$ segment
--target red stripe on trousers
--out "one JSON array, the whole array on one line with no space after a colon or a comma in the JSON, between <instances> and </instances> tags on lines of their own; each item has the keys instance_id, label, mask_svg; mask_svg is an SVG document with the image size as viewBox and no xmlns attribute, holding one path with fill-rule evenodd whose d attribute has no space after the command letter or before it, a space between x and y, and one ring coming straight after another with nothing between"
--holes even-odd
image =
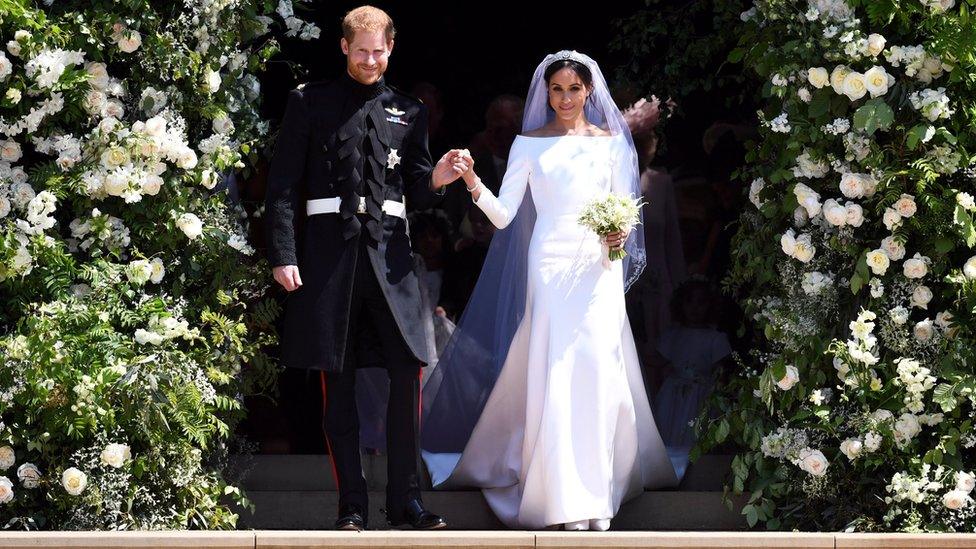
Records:
<instances>
[{"instance_id":1,"label":"red stripe on trousers","mask_svg":"<svg viewBox=\"0 0 976 549\"><path fill-rule=\"evenodd\" d=\"M323 432L329 454L329 458L337 492L340 492L340 484L332 448L327 432L326 424L327 422L327 394L326 375L325 371L320 371L321 388L323 405Z\"/></svg>"}]
</instances>

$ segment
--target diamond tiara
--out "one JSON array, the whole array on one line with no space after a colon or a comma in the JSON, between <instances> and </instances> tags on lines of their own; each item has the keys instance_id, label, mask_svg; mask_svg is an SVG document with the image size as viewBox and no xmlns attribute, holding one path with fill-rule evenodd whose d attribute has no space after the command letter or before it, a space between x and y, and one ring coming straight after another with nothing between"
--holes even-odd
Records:
<instances>
[{"instance_id":1,"label":"diamond tiara","mask_svg":"<svg viewBox=\"0 0 976 549\"><path fill-rule=\"evenodd\" d=\"M584 65L588 65L586 57L575 50L562 50L554 54L549 64L557 61L566 60L572 60L580 63Z\"/></svg>"}]
</instances>

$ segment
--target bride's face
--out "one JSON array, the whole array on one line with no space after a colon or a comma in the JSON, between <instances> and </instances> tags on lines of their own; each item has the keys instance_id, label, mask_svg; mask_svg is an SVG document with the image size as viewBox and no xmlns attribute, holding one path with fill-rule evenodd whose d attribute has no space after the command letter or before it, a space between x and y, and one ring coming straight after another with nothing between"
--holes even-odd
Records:
<instances>
[{"instance_id":1,"label":"bride's face","mask_svg":"<svg viewBox=\"0 0 976 549\"><path fill-rule=\"evenodd\" d=\"M581 116L589 91L577 73L568 66L553 74L548 84L549 103L558 118L566 120L575 120Z\"/></svg>"}]
</instances>

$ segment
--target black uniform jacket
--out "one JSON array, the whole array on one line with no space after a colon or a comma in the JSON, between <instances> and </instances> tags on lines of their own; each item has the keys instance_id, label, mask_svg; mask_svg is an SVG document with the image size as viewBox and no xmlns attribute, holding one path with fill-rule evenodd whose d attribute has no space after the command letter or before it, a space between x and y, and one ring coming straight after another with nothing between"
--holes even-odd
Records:
<instances>
[{"instance_id":1,"label":"black uniform jacket","mask_svg":"<svg viewBox=\"0 0 976 549\"><path fill-rule=\"evenodd\" d=\"M361 239L368 239L368 257L401 333L417 361L431 362L430 309L422 300L405 220L382 212L382 200L405 201L409 209L425 209L437 205L444 193L431 191L432 164L427 142L427 108L419 101L387 85L383 79L373 85L362 85L345 73L336 81L308 83L290 92L269 172L266 209L269 231L269 257L273 265L298 265L303 286L287 295L281 345L281 359L284 366L341 372L347 352L354 352L357 366L383 366L369 341L354 341L349 332L350 299ZM306 199L342 197L341 213L306 216ZM365 196L367 213L357 213L359 196Z\"/></svg>"}]
</instances>

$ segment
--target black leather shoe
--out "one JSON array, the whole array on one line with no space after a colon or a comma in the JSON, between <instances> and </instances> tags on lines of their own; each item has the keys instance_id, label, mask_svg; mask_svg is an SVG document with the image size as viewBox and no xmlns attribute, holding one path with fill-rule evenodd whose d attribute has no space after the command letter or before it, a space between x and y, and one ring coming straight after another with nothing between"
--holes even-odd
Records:
<instances>
[{"instance_id":1,"label":"black leather shoe","mask_svg":"<svg viewBox=\"0 0 976 549\"><path fill-rule=\"evenodd\" d=\"M356 505L349 504L340 507L337 519L334 526L338 530L348 530L361 531L366 529L366 514Z\"/></svg>"},{"instance_id":2,"label":"black leather shoe","mask_svg":"<svg viewBox=\"0 0 976 549\"><path fill-rule=\"evenodd\" d=\"M414 529L423 530L443 529L447 527L447 522L440 516L426 510L419 499L413 499L405 505L402 516L397 518L387 518L391 527L396 527L408 524Z\"/></svg>"}]
</instances>

